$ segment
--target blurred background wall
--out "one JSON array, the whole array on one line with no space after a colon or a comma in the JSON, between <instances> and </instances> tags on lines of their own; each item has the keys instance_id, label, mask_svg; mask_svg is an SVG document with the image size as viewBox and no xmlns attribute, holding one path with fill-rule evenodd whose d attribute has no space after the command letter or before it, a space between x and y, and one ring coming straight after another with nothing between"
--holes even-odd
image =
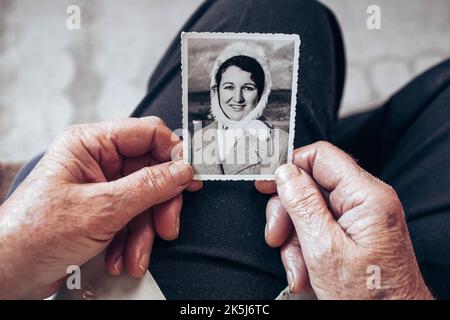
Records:
<instances>
[{"instance_id":1,"label":"blurred background wall","mask_svg":"<svg viewBox=\"0 0 450 320\"><path fill-rule=\"evenodd\" d=\"M45 148L54 136L69 124L110 119L128 116L144 95L147 80L167 46L183 23L202 0L0 0L0 164L25 161ZM323 0L336 14L342 26L347 50L347 80L341 116L374 107L414 76L430 66L450 56L450 0ZM381 30L370 31L366 28L367 6L375 4L381 8ZM66 29L67 8L71 3L81 7L81 30L71 30Z\"/></svg>"}]
</instances>

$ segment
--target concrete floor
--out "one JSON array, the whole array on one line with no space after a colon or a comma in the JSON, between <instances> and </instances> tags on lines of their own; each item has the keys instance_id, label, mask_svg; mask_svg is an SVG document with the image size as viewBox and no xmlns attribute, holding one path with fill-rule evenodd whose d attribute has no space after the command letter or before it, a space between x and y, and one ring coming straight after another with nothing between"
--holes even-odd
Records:
<instances>
[{"instance_id":1,"label":"concrete floor","mask_svg":"<svg viewBox=\"0 0 450 320\"><path fill-rule=\"evenodd\" d=\"M51 139L66 126L73 123L103 120L128 116L143 96L147 80L159 59L181 25L199 4L201 0L38 0L0 0L0 162L14 162L23 161L46 148ZM322 0L336 13L343 29L348 58L347 81L341 115L345 115L372 107L380 103L414 76L430 66L450 56L450 0ZM82 30L71 31L66 28L66 8L72 4L80 5L82 12ZM380 5L382 29L371 31L366 28L366 10L369 4Z\"/></svg>"}]
</instances>

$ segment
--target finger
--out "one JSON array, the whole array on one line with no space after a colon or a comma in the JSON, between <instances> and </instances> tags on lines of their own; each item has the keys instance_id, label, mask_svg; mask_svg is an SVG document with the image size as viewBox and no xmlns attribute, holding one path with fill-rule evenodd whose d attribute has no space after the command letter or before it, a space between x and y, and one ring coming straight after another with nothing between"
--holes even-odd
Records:
<instances>
[{"instance_id":1,"label":"finger","mask_svg":"<svg viewBox=\"0 0 450 320\"><path fill-rule=\"evenodd\" d=\"M152 156L148 153L146 154L138 157L130 158L125 158L123 162L122 171L121 169L122 175L122 176L126 176L131 174L145 167L147 167L159 164L159 162L152 158Z\"/></svg>"},{"instance_id":2,"label":"finger","mask_svg":"<svg viewBox=\"0 0 450 320\"><path fill-rule=\"evenodd\" d=\"M349 180L354 181L359 178L363 169L347 154L343 151L329 143L322 141L294 150L293 163L310 174L317 183L329 191L334 190L339 184Z\"/></svg>"},{"instance_id":3,"label":"finger","mask_svg":"<svg viewBox=\"0 0 450 320\"><path fill-rule=\"evenodd\" d=\"M90 197L102 201L108 202L108 206L113 208L106 217L119 229L137 215L153 206L164 202L172 198L181 193L192 180L193 176L193 168L181 161L156 165L151 167L146 167L120 179L111 182L92 184L87 187L82 188L83 192L87 192Z\"/></svg>"},{"instance_id":4,"label":"finger","mask_svg":"<svg viewBox=\"0 0 450 320\"><path fill-rule=\"evenodd\" d=\"M275 173L275 178L277 185L278 194L283 205L287 211L294 225L297 234L306 260L313 259L318 256L327 255L331 249L332 244L336 241L341 241L345 236L341 228L333 218L317 185L307 172L300 170L294 165L290 164L286 164L277 169Z\"/></svg>"},{"instance_id":5,"label":"finger","mask_svg":"<svg viewBox=\"0 0 450 320\"><path fill-rule=\"evenodd\" d=\"M117 233L112 241L108 247L105 257L105 264L107 272L112 275L119 275L122 273L124 266L124 250L128 237L128 233L125 228L121 230L121 231Z\"/></svg>"},{"instance_id":6,"label":"finger","mask_svg":"<svg viewBox=\"0 0 450 320\"><path fill-rule=\"evenodd\" d=\"M282 262L286 271L287 278L289 287L291 291L295 294L300 293L309 287L310 287L308 273L298 238L294 231L293 231L288 240L283 245L280 250Z\"/></svg>"},{"instance_id":7,"label":"finger","mask_svg":"<svg viewBox=\"0 0 450 320\"><path fill-rule=\"evenodd\" d=\"M292 222L286 210L283 206L277 194L269 199L266 209L266 218L267 222L266 227L265 238L268 245L272 247L277 247L283 244L287 239L290 235L293 227Z\"/></svg>"},{"instance_id":8,"label":"finger","mask_svg":"<svg viewBox=\"0 0 450 320\"><path fill-rule=\"evenodd\" d=\"M171 153L174 146L179 143L179 138L168 128L164 124L161 119L154 117L146 117L142 118L130 118L100 123L79 125L67 128L67 140L72 143L76 143L80 140L82 147L88 152L76 155L83 158L83 164L90 160L85 158L91 156L102 168L117 167L121 156L130 157L138 157L150 152L154 158L161 162L165 162L171 160Z\"/></svg>"},{"instance_id":9,"label":"finger","mask_svg":"<svg viewBox=\"0 0 450 320\"><path fill-rule=\"evenodd\" d=\"M186 191L193 192L195 192L201 190L203 187L203 182L199 180L194 180L186 186Z\"/></svg>"},{"instance_id":10,"label":"finger","mask_svg":"<svg viewBox=\"0 0 450 320\"><path fill-rule=\"evenodd\" d=\"M180 141L179 143L175 144L172 150L171 156L171 160L175 161L182 160L183 160L183 143Z\"/></svg>"},{"instance_id":11,"label":"finger","mask_svg":"<svg viewBox=\"0 0 450 320\"><path fill-rule=\"evenodd\" d=\"M183 201L182 194L180 194L175 197L161 204L157 205L153 207L153 220L156 231L161 238L168 241L173 240L177 238L179 234L180 220L180 213Z\"/></svg>"},{"instance_id":12,"label":"finger","mask_svg":"<svg viewBox=\"0 0 450 320\"><path fill-rule=\"evenodd\" d=\"M128 157L136 157L144 154L150 152L155 159L162 162L171 160L171 152L173 147L179 143L179 139L170 129L166 127L163 121L157 117L146 117L137 119L131 118L103 123L104 125L100 124L103 131L100 134L106 133L110 135L112 141L121 155Z\"/></svg>"},{"instance_id":13,"label":"finger","mask_svg":"<svg viewBox=\"0 0 450 320\"><path fill-rule=\"evenodd\" d=\"M181 142L174 146L174 147L172 151L172 160L174 161L183 160L183 146L182 142ZM195 180L186 186L186 191L193 192L195 192L201 189L202 189L203 185L202 181L198 180Z\"/></svg>"},{"instance_id":14,"label":"finger","mask_svg":"<svg viewBox=\"0 0 450 320\"><path fill-rule=\"evenodd\" d=\"M255 182L255 186L258 191L264 194L271 194L276 193L276 185L274 181L256 180Z\"/></svg>"},{"instance_id":15,"label":"finger","mask_svg":"<svg viewBox=\"0 0 450 320\"><path fill-rule=\"evenodd\" d=\"M68 159L64 161L75 162L82 169L80 173L69 175L67 179L86 182L104 182L104 180L113 180L119 172L123 162L123 157L138 157L150 152L158 162L165 162L170 160L172 147L179 143L179 139L158 117L147 117L143 118L131 118L101 123L77 125L67 128L61 136L52 143L50 150Z\"/></svg>"},{"instance_id":16,"label":"finger","mask_svg":"<svg viewBox=\"0 0 450 320\"><path fill-rule=\"evenodd\" d=\"M363 190L372 190L374 186L379 186L382 182L368 173L363 169L347 154L343 151L327 142L318 142L295 150L293 160L294 164L307 172L321 187L330 192L330 207L337 218L350 209L363 202L370 194Z\"/></svg>"},{"instance_id":17,"label":"finger","mask_svg":"<svg viewBox=\"0 0 450 320\"><path fill-rule=\"evenodd\" d=\"M151 214L148 211L140 215L133 219L133 220L129 225L129 229L130 233L125 248L125 264L130 275L137 277L141 277L146 273L150 259L150 255L154 241L155 234L152 222Z\"/></svg>"},{"instance_id":18,"label":"finger","mask_svg":"<svg viewBox=\"0 0 450 320\"><path fill-rule=\"evenodd\" d=\"M152 166L160 164L148 154L135 158L125 158L122 171L124 177L143 168L148 166ZM202 181L194 180L186 186L186 191L195 192L203 188L203 184ZM175 156L173 161L183 160L183 155L180 156ZM180 145L182 144L178 144L178 146Z\"/></svg>"}]
</instances>

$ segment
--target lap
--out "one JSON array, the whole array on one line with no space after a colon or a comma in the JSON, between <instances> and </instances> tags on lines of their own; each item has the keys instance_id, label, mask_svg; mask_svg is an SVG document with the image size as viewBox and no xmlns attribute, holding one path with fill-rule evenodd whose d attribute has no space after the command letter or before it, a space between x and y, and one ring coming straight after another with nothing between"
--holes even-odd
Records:
<instances>
[{"instance_id":1,"label":"lap","mask_svg":"<svg viewBox=\"0 0 450 320\"><path fill-rule=\"evenodd\" d=\"M180 238L169 243L160 240L155 243L150 270L167 298L189 298L200 299L217 298L226 299L235 298L273 299L286 285L285 273L280 260L278 250L269 248L264 241L265 209L267 197L258 193L251 182L205 182L203 190L194 194L186 194L181 216ZM194 13L195 21L191 19L182 31L245 32L299 34L302 42L299 65L300 71L298 94L295 145L300 146L319 140L330 140L342 92L344 63L342 40L337 24L331 13L316 1L266 1L228 1L210 1L201 8L202 14ZM181 128L182 119L180 53L179 37L178 35L149 83L149 92L132 116L158 115L173 129Z\"/></svg>"}]
</instances>

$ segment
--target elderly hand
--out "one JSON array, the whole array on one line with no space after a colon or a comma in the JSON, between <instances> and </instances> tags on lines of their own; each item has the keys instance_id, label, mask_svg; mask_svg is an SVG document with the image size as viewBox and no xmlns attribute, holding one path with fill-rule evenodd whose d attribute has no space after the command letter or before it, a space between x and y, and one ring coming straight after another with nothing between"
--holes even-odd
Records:
<instances>
[{"instance_id":1,"label":"elderly hand","mask_svg":"<svg viewBox=\"0 0 450 320\"><path fill-rule=\"evenodd\" d=\"M275 183L259 181L255 184L259 191L266 193L277 193L270 200L267 206L266 242L273 247L281 246L281 257L286 270L290 290L297 294L311 286L319 299L421 299L432 298L424 282L418 267L408 232L401 203L393 189L358 166L355 161L344 152L328 143L320 142L295 150L293 161L295 165L290 164L280 167L275 174Z\"/></svg>"},{"instance_id":2,"label":"elderly hand","mask_svg":"<svg viewBox=\"0 0 450 320\"><path fill-rule=\"evenodd\" d=\"M103 123L75 126L69 128L53 142L46 154L27 178L0 209L0 298L34 298L45 297L54 292L65 279L68 265L81 265L99 253L109 244L106 260L107 269L113 274L118 274L126 267L133 276L142 276L146 272L155 233L167 240L175 239L178 235L180 209L182 204L181 192L185 189L193 191L201 189L201 182L193 181L193 169L181 161L169 161L173 159L181 159L181 145L179 140L158 117L136 118Z\"/></svg>"}]
</instances>

